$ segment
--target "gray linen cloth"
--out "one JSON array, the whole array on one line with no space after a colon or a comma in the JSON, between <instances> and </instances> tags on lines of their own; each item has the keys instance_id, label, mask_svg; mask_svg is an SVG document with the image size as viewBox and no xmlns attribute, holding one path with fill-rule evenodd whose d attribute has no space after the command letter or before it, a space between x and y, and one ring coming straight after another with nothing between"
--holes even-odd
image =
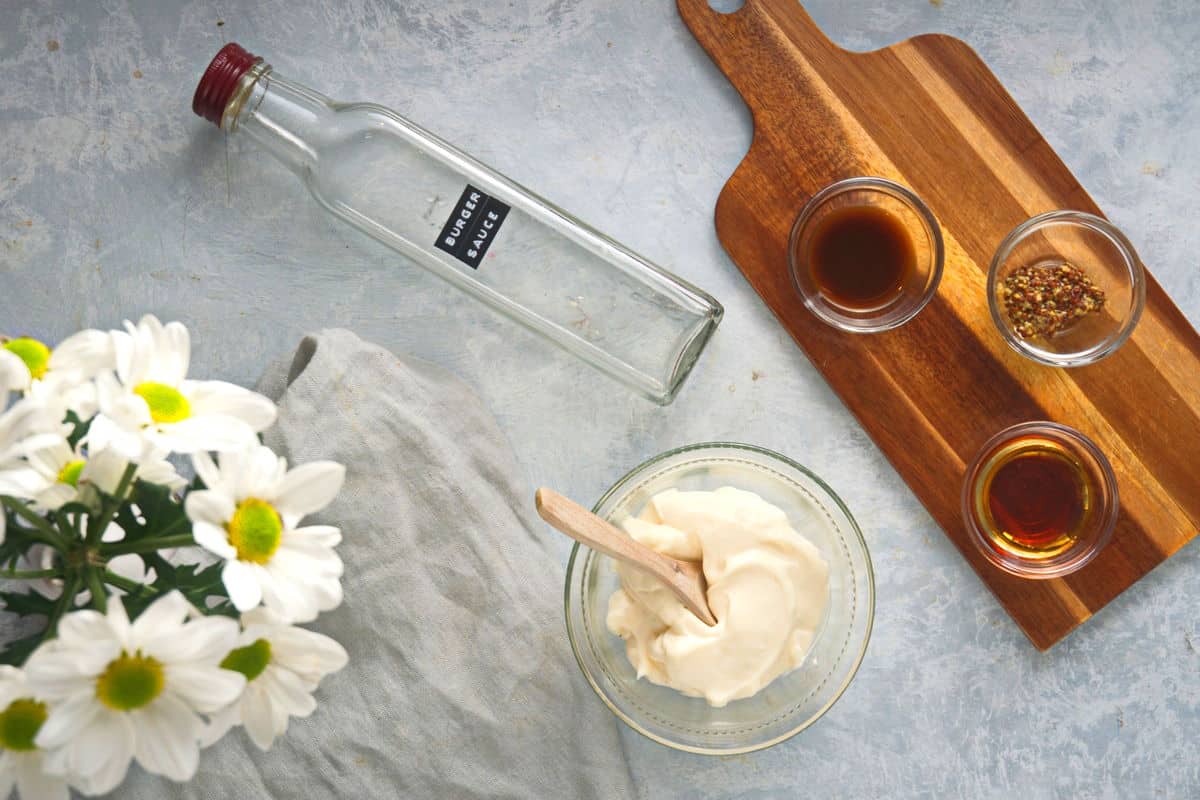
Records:
<instances>
[{"instance_id":1,"label":"gray linen cloth","mask_svg":"<svg viewBox=\"0 0 1200 800\"><path fill-rule=\"evenodd\" d=\"M321 682L316 713L292 723L270 752L262 753L237 729L202 754L196 779L180 786L134 768L113 797L158 800L162 798L625 798L635 794L613 718L590 690L571 656L562 614L563 569L532 506L532 497L505 439L474 393L446 371L363 342L348 331L330 330L304 339L296 355L267 372L258 389L280 403L279 421L266 442L293 463L329 458L348 465L345 487L333 505L314 519L343 528L344 603L309 626L340 641L350 654L349 666Z\"/></svg>"}]
</instances>

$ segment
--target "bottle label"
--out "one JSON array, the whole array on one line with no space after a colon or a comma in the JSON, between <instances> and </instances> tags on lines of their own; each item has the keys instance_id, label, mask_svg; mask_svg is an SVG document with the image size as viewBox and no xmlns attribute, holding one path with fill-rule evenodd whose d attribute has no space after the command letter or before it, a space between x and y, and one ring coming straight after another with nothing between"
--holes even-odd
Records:
<instances>
[{"instance_id":1,"label":"bottle label","mask_svg":"<svg viewBox=\"0 0 1200 800\"><path fill-rule=\"evenodd\" d=\"M509 211L509 206L468 184L458 201L435 243L437 248L449 254L474 269L478 269L483 258L499 231Z\"/></svg>"}]
</instances>

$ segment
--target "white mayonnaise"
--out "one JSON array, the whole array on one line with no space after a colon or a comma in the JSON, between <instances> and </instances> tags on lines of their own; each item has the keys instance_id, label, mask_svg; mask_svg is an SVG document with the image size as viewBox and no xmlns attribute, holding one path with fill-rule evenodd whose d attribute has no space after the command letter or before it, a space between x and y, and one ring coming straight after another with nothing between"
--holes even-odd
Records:
<instances>
[{"instance_id":1,"label":"white mayonnaise","mask_svg":"<svg viewBox=\"0 0 1200 800\"><path fill-rule=\"evenodd\" d=\"M755 494L728 486L711 492L667 490L653 497L639 517L630 519L623 525L632 538L656 550L682 560L701 561L708 585L708 603L719 623L711 628L694 616L656 579L632 567L618 566L622 586L610 598L607 620L609 631L625 639L628 658L640 677L705 700L715 708L755 694L773 680L802 664L828 603L828 566L814 545L792 528L784 512Z\"/></svg>"}]
</instances>

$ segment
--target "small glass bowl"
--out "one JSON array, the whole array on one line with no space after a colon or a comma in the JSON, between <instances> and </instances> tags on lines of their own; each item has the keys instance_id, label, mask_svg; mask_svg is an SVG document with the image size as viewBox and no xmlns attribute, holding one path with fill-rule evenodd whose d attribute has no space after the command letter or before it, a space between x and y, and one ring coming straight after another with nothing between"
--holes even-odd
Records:
<instances>
[{"instance_id":1,"label":"small glass bowl","mask_svg":"<svg viewBox=\"0 0 1200 800\"><path fill-rule=\"evenodd\" d=\"M807 306L816 316L835 328L851 333L875 333L899 327L915 317L935 295L943 271L944 249L940 228L932 212L916 194L898 183L879 177L856 177L837 182L824 188L810 199L796 219L789 238L788 261L793 284ZM839 304L822 292L813 274L810 256L816 223L831 212L845 208L876 205L899 219L909 233L915 252L915 268L906 278L897 295L884 306L868 310L856 309Z\"/></svg>"},{"instance_id":2,"label":"small glass bowl","mask_svg":"<svg viewBox=\"0 0 1200 800\"><path fill-rule=\"evenodd\" d=\"M754 696L714 709L706 701L639 678L628 660L624 641L606 629L608 601L620 584L612 559L577 544L572 551L566 576L565 605L569 640L583 674L604 703L626 724L652 740L680 750L707 755L731 755L766 748L794 735L820 718L846 690L863 658L874 620L874 581L870 559L860 531L847 508L828 486L805 468L771 451L744 444L710 443L675 449L649 460L618 481L598 502L593 512L617 525L639 513L652 496L667 489L713 490L727 485L754 492L784 511L793 525L818 548L830 566L827 614L801 667L775 680Z\"/></svg>"},{"instance_id":3,"label":"small glass bowl","mask_svg":"<svg viewBox=\"0 0 1200 800\"><path fill-rule=\"evenodd\" d=\"M1075 429L1052 422L1034 421L1012 426L996 434L982 448L968 469L963 487L961 504L969 538L986 559L1002 570L1024 578L1045 579L1060 577L1079 570L1093 559L1111 540L1119 508L1116 479L1108 459L1090 439ZM995 543L988 533L986 483L995 468L1001 464L1017 440L1030 438L1043 439L1059 446L1081 469L1090 497L1085 519L1074 543L1065 550L1047 558L1028 558Z\"/></svg>"},{"instance_id":4,"label":"small glass bowl","mask_svg":"<svg viewBox=\"0 0 1200 800\"><path fill-rule=\"evenodd\" d=\"M1143 267L1132 245L1120 230L1103 218L1080 211L1053 211L1032 218L1018 226L1002 241L990 265L987 287L989 307L994 323L1006 342L1018 352L1038 362L1052 366L1071 367L1094 363L1116 351L1131 335L1141 315L1145 302L1145 280ZM1065 263L1076 265L1105 293L1106 302L1101 311L1087 315L1066 329L1047 337L1021 338L1012 327L1001 296L1004 280L1015 270L1028 265L1060 266Z\"/></svg>"}]
</instances>

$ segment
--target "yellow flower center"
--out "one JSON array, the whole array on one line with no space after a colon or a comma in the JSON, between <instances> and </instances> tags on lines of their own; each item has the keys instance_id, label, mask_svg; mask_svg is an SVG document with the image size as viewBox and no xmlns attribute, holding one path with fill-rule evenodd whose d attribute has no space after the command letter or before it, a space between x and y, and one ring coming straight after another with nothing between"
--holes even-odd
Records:
<instances>
[{"instance_id":1,"label":"yellow flower center","mask_svg":"<svg viewBox=\"0 0 1200 800\"><path fill-rule=\"evenodd\" d=\"M231 651L220 663L220 667L224 669L238 672L244 675L248 681L252 681L264 671L271 661L271 645L266 639L259 639L251 644Z\"/></svg>"},{"instance_id":2,"label":"yellow flower center","mask_svg":"<svg viewBox=\"0 0 1200 800\"><path fill-rule=\"evenodd\" d=\"M139 649L133 656L123 650L118 658L110 662L104 672L96 679L96 696L108 708L118 711L130 711L143 707L152 701L163 691L164 675L162 664L152 657L144 656Z\"/></svg>"},{"instance_id":3,"label":"yellow flower center","mask_svg":"<svg viewBox=\"0 0 1200 800\"><path fill-rule=\"evenodd\" d=\"M57 475L57 482L68 485L73 487L77 487L83 470L86 464L83 459L72 461L66 464Z\"/></svg>"},{"instance_id":4,"label":"yellow flower center","mask_svg":"<svg viewBox=\"0 0 1200 800\"><path fill-rule=\"evenodd\" d=\"M256 499L248 499L241 502L226 527L230 544L236 549L238 560L262 564L267 563L278 549L282 537L283 527L282 521L277 511L267 502Z\"/></svg>"},{"instance_id":5,"label":"yellow flower center","mask_svg":"<svg viewBox=\"0 0 1200 800\"><path fill-rule=\"evenodd\" d=\"M190 402L176 389L168 385L154 382L145 382L138 385L133 389L133 393L141 397L146 401L152 420L157 424L181 422L191 416Z\"/></svg>"},{"instance_id":6,"label":"yellow flower center","mask_svg":"<svg viewBox=\"0 0 1200 800\"><path fill-rule=\"evenodd\" d=\"M30 698L23 698L13 701L0 715L0 748L15 751L32 751L37 749L34 739L48 716L46 705Z\"/></svg>"},{"instance_id":7,"label":"yellow flower center","mask_svg":"<svg viewBox=\"0 0 1200 800\"><path fill-rule=\"evenodd\" d=\"M41 379L46 373L48 369L51 351L46 345L39 341L28 337L22 337L9 340L0 346L19 357L25 364L34 379Z\"/></svg>"}]
</instances>

